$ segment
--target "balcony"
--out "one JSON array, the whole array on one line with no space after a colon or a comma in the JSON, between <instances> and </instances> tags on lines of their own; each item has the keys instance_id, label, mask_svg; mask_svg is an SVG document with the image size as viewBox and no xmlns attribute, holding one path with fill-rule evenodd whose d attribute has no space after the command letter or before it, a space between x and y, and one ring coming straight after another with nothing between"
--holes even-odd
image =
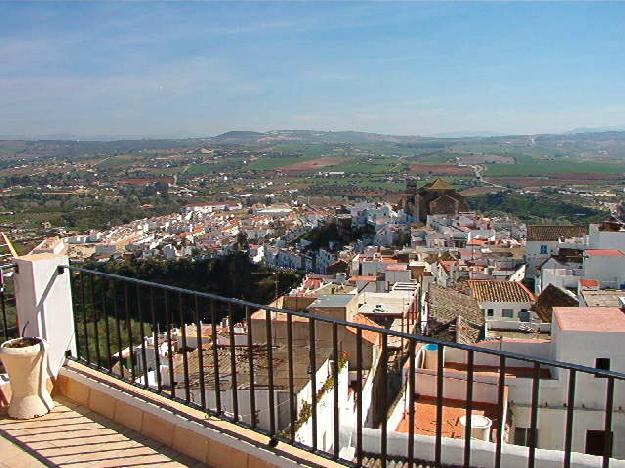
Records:
<instances>
[{"instance_id":1,"label":"balcony","mask_svg":"<svg viewBox=\"0 0 625 468\"><path fill-rule=\"evenodd\" d=\"M34 421L20 421L4 417L0 418L0 452L2 456L0 466L27 467L45 464L57 466L75 466L96 464L100 466L116 466L155 465L171 467L202 466L201 462L173 450L159 442L144 436L94 412L87 407L79 405L63 396L57 395L55 408L48 414Z\"/></svg>"},{"instance_id":2,"label":"balcony","mask_svg":"<svg viewBox=\"0 0 625 468\"><path fill-rule=\"evenodd\" d=\"M278 308L69 266L65 257L38 255L17 259L17 268L5 268L5 287L2 298L2 329L8 337L17 331L14 316L27 335L44 337L49 344L49 375L57 407L50 414L27 422L0 419L0 434L11 443L10 456L0 455L0 463L22 467L21 460L58 464L99 461L110 466L137 464L146 456L164 464L227 466L347 465L376 466L421 464L425 466L623 466L623 374L549 360L544 342L533 357L513 349L502 349L502 342L483 342L473 346L438 341L427 337L335 317L332 308L314 313ZM73 423L95 432L93 444L82 440L63 445L71 436ZM606 435L589 455L580 436L590 430ZM10 383L0 384L5 403L10 398ZM107 453L99 436L111 437L112 448ZM477 432L478 423L488 420L491 425ZM56 434L47 441L41 438L48 432Z\"/></svg>"}]
</instances>

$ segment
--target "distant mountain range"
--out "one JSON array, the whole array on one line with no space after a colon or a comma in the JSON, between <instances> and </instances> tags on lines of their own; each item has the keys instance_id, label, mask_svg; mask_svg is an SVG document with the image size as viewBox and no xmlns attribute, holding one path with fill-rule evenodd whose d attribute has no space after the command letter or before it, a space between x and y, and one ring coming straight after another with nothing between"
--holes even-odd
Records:
<instances>
[{"instance_id":1,"label":"distant mountain range","mask_svg":"<svg viewBox=\"0 0 625 468\"><path fill-rule=\"evenodd\" d=\"M625 127L619 126L608 126L610 127L605 127L583 128L577 128L569 131L568 134L585 133L594 133L617 132L621 132L625 131Z\"/></svg>"},{"instance_id":2,"label":"distant mountain range","mask_svg":"<svg viewBox=\"0 0 625 468\"><path fill-rule=\"evenodd\" d=\"M248 146L271 145L279 143L324 144L355 144L390 143L407 145L431 142L438 142L442 144L447 144L466 140L492 142L517 142L528 143L565 141L569 143L578 139L586 141L595 138L599 140L613 139L620 140L625 139L625 129L621 130L615 128L595 129L579 129L560 134L510 135L482 132L473 133L469 132L458 132L426 136L392 135L351 131L280 130L263 132L245 131L231 131L207 139L214 144L225 145L241 145Z\"/></svg>"},{"instance_id":3,"label":"distant mountain range","mask_svg":"<svg viewBox=\"0 0 625 468\"><path fill-rule=\"evenodd\" d=\"M314 144L358 144L384 142L387 143L402 143L406 144L417 143L433 139L433 137L414 136L404 135L390 135L366 132L348 131L326 131L304 130L276 130L274 131L261 132L245 131L232 131L210 138L213 143L222 144L240 144L244 145L257 144L273 144L283 142L292 142Z\"/></svg>"},{"instance_id":4,"label":"distant mountain range","mask_svg":"<svg viewBox=\"0 0 625 468\"><path fill-rule=\"evenodd\" d=\"M95 139L24 139L18 138L0 139L0 154L14 154L38 156L77 156L87 154L105 154L157 150L170 150L188 152L211 146L238 147L268 151L305 152L301 145L361 146L365 152L425 154L435 152L463 151L462 147L469 152L475 151L498 152L502 146L520 151L534 152L538 150L546 155L563 156L594 156L625 158L625 132L607 128L603 129L577 129L563 134L474 136L449 134L445 137L397 135L350 131L280 130L264 132L246 131L230 131L213 137L201 138L143 139L124 138L115 140ZM334 151L330 148L317 148L313 150L321 153Z\"/></svg>"}]
</instances>

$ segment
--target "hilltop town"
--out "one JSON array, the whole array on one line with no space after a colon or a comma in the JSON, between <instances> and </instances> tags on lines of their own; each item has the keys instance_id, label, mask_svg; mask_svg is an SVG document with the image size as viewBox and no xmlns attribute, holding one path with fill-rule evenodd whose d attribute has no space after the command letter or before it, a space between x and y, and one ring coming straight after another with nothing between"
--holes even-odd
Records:
<instances>
[{"instance_id":1,"label":"hilltop town","mask_svg":"<svg viewBox=\"0 0 625 468\"><path fill-rule=\"evenodd\" d=\"M468 210L466 198L447 182L437 178L423 184L411 179L396 203L360 201L321 207L303 204L220 202L189 203L173 214L141 219L100 231L47 238L31 252L68 255L73 263L94 268L114 262L205 260L245 254L248 262L275 271L289 271L301 275L299 283L287 290L277 288L266 305L277 310L292 310L398 333L408 333L444 342L572 362L611 371L620 367L620 342L625 332L625 225L612 216L596 224L527 225L509 216L486 216ZM338 401L329 398L333 372L332 326L318 322L315 334L316 418L336 412L347 425L356 411L354 390L360 383L367 427L385 429L401 439L409 430L407 387L410 383L409 373L415 372L416 385L414 434L432 436L437 412L436 371L445 373L445 396L442 403L446 421L441 436L452 439L464 437L464 404L457 399L454 385L464 386L467 378L473 382L472 418L488 426L478 438L523 446L529 443L533 369L524 361L509 362L506 368L506 412L497 411L501 401L492 383L503 370L489 355L477 356L468 370L466 352L447 346L442 367L437 345L419 347L414 372L408 358L415 351L406 339L344 328L335 336L340 354ZM310 355L287 356L287 323L283 314L249 311L214 315L199 326L190 322L165 330L155 330L119 353L134 362L125 372L144 374L150 387L171 389L179 397L214 405L219 392L221 409L269 431L271 410L262 396L256 399L253 417L247 390L267 384L246 367L253 347L255 368L272 358L276 402L284 399L290 372L297 402L295 427L286 412L278 411L274 422L280 430L293 432L296 441L306 445L316 444L321 451L333 451L334 432L329 424L311 431ZM562 450L563 439L559 431L566 415L564 383L555 369L543 367L538 375L547 388L540 396L541 413L536 448ZM585 424L590 435L574 444L574 451L603 455L605 436L594 429L603 421L603 402L588 403ZM292 340L308 339L308 320L292 317ZM273 356L267 356L265 327L271 320ZM578 398L594 402L592 385L578 388ZM341 458L350 458L350 443L341 439ZM128 366L113 353L114 373ZM623 456L622 445L614 444L613 456ZM229 394L241 392L235 408ZM235 363L237 376L232 377L230 363ZM615 441L625 436L616 429ZM602 348L593 348L598 338Z\"/></svg>"}]
</instances>

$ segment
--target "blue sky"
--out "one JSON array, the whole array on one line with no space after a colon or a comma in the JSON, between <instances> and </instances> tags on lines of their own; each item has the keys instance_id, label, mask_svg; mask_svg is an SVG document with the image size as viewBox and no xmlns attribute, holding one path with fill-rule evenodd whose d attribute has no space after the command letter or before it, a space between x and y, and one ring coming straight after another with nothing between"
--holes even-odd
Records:
<instances>
[{"instance_id":1,"label":"blue sky","mask_svg":"<svg viewBox=\"0 0 625 468\"><path fill-rule=\"evenodd\" d=\"M535 133L564 131L579 127L625 127L625 3L456 3L236 2L214 3L19 3L0 3L0 135L157 136L207 136L230 130L308 129L369 131L396 134L434 134L455 132Z\"/></svg>"}]
</instances>

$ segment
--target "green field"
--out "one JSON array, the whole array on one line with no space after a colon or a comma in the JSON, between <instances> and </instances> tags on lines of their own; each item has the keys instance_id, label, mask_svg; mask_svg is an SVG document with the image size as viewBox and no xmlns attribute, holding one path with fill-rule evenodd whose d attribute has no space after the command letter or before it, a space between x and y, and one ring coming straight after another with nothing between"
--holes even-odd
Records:
<instances>
[{"instance_id":1,"label":"green field","mask_svg":"<svg viewBox=\"0 0 625 468\"><path fill-rule=\"evenodd\" d=\"M392 172L401 172L407 170L407 165L399 162L397 158L389 158L378 157L374 158L363 158L361 159L355 158L333 166L327 170L342 172L346 172L348 174L386 174Z\"/></svg>"},{"instance_id":2,"label":"green field","mask_svg":"<svg viewBox=\"0 0 625 468\"><path fill-rule=\"evenodd\" d=\"M283 156L302 156L308 159L323 156L342 156L346 154L346 149L344 146L332 144L314 144L292 143L279 143L271 147L271 151L278 153L287 153Z\"/></svg>"},{"instance_id":3,"label":"green field","mask_svg":"<svg viewBox=\"0 0 625 468\"><path fill-rule=\"evenodd\" d=\"M102 160L97 164L97 168L104 169L118 169L122 168L129 167L136 165L139 159L143 159L146 157L143 155L137 155L129 154L123 155L113 156Z\"/></svg>"},{"instance_id":4,"label":"green field","mask_svg":"<svg viewBox=\"0 0 625 468\"><path fill-rule=\"evenodd\" d=\"M571 173L576 174L595 173L606 174L625 173L625 163L618 163L596 162L573 160L566 161L558 160L536 160L526 159L515 164L488 164L485 176L496 177L508 176L521 177L546 176L550 175Z\"/></svg>"},{"instance_id":5,"label":"green field","mask_svg":"<svg viewBox=\"0 0 625 468\"><path fill-rule=\"evenodd\" d=\"M220 172L232 171L244 167L243 162L244 158L226 158L207 163L195 164L190 164L185 174L192 177L205 175ZM179 171L173 171L178 173Z\"/></svg>"},{"instance_id":6,"label":"green field","mask_svg":"<svg viewBox=\"0 0 625 468\"><path fill-rule=\"evenodd\" d=\"M300 162L317 159L319 156L313 156L295 155L291 154L289 155L268 155L262 156L255 160L250 162L245 166L250 170L271 170L284 167L293 164Z\"/></svg>"}]
</instances>

